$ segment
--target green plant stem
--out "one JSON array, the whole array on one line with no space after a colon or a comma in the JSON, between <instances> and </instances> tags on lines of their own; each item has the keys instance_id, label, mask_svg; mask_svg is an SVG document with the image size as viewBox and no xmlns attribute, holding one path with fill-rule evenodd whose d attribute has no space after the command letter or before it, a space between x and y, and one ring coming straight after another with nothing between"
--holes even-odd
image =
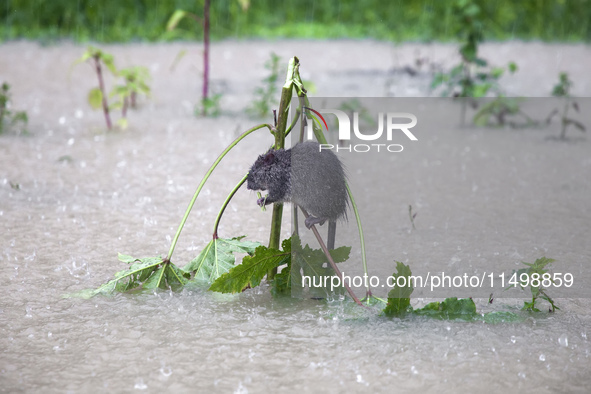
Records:
<instances>
[{"instance_id":1,"label":"green plant stem","mask_svg":"<svg viewBox=\"0 0 591 394\"><path fill-rule=\"evenodd\" d=\"M286 81L283 87L280 102L278 114L278 119L276 127L272 132L275 137L275 149L280 149L284 148L288 116L292 96L293 82L299 66L299 61L296 56L290 59L287 72ZM275 203L273 206L273 212L271 222L271 227L269 243L269 248L279 249L281 238L281 227L283 208L283 203ZM272 281L278 270L275 268L268 272L267 279Z\"/></svg>"},{"instance_id":2,"label":"green plant stem","mask_svg":"<svg viewBox=\"0 0 591 394\"><path fill-rule=\"evenodd\" d=\"M224 212L227 206L235 194L244 183L247 179L248 175L248 172L239 182L234 188L228 196L224 202L219 212L214 225L213 236L214 240L218 238L218 227Z\"/></svg>"},{"instance_id":3,"label":"green plant stem","mask_svg":"<svg viewBox=\"0 0 591 394\"><path fill-rule=\"evenodd\" d=\"M562 140L566 139L567 118L568 110L570 105L570 101L568 97L565 98L565 103L562 116L561 123L562 128L560 138Z\"/></svg>"},{"instance_id":4,"label":"green plant stem","mask_svg":"<svg viewBox=\"0 0 591 394\"><path fill-rule=\"evenodd\" d=\"M171 259L179 237L190 213L201 190L219 163L231 149L247 136L253 132L262 128L266 127L272 130L271 126L267 124L261 124L246 131L233 141L217 158L209 169L200 183L189 204L182 219L171 245L167 256L164 262L169 262Z\"/></svg>"}]
</instances>

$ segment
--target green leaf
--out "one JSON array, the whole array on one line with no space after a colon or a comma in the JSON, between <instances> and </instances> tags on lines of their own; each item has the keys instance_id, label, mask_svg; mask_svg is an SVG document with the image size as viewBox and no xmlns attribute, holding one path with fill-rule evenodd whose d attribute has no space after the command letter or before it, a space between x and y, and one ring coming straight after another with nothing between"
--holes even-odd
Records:
<instances>
[{"instance_id":1,"label":"green leaf","mask_svg":"<svg viewBox=\"0 0 591 394\"><path fill-rule=\"evenodd\" d=\"M235 257L232 253L245 253L252 254L261 243L248 241L240 242L244 236L230 239L217 238L210 241L201 253L189 263L183 267L183 271L195 273L194 280L212 282L231 269L235 263Z\"/></svg>"},{"instance_id":2,"label":"green leaf","mask_svg":"<svg viewBox=\"0 0 591 394\"><path fill-rule=\"evenodd\" d=\"M126 130L128 127L128 119L126 118L121 118L119 119L118 119L116 123L117 123L121 130Z\"/></svg>"},{"instance_id":3,"label":"green leaf","mask_svg":"<svg viewBox=\"0 0 591 394\"><path fill-rule=\"evenodd\" d=\"M512 62L511 61L508 65L509 72L511 73L515 73L518 69L518 67L516 63Z\"/></svg>"},{"instance_id":4,"label":"green leaf","mask_svg":"<svg viewBox=\"0 0 591 394\"><path fill-rule=\"evenodd\" d=\"M313 277L320 278L331 277L336 274L330 266L324 253L321 249L313 249L307 244L302 248L300 239L295 233L292 237L291 247L292 255L292 262L290 271L292 285L303 286L303 276L310 277L313 283ZM349 257L351 247L343 246L336 249L329 251L334 262L338 263L346 261Z\"/></svg>"},{"instance_id":5,"label":"green leaf","mask_svg":"<svg viewBox=\"0 0 591 394\"><path fill-rule=\"evenodd\" d=\"M383 311L386 316L393 317L397 317L402 316L411 310L410 303L410 296L414 290L410 278L412 273L408 265L406 265L400 262L396 262L396 272L392 274L394 287L388 292L388 302ZM404 286L397 286L401 284Z\"/></svg>"},{"instance_id":6,"label":"green leaf","mask_svg":"<svg viewBox=\"0 0 591 394\"><path fill-rule=\"evenodd\" d=\"M176 9L169 19L166 26L167 31L171 31L175 29L178 24L187 14L187 12L183 10L179 9Z\"/></svg>"},{"instance_id":7,"label":"green leaf","mask_svg":"<svg viewBox=\"0 0 591 394\"><path fill-rule=\"evenodd\" d=\"M451 319L458 318L466 320L471 320L476 317L480 316L476 311L476 306L471 298L458 299L455 297L450 297L441 302L433 302L428 304L424 307L413 311L414 314L420 315L424 315L440 319Z\"/></svg>"},{"instance_id":8,"label":"green leaf","mask_svg":"<svg viewBox=\"0 0 591 394\"><path fill-rule=\"evenodd\" d=\"M65 295L66 298L74 297L85 298L90 298L99 294L111 294L116 291L123 292L141 288L149 289L158 288L166 289L170 287L174 289L187 283L190 276L190 274L180 269L170 262L164 263L162 257L155 257L135 258L129 255L119 254L118 256L120 261L130 264L128 269L120 271L115 274L113 279L95 289L88 289L72 294Z\"/></svg>"},{"instance_id":9,"label":"green leaf","mask_svg":"<svg viewBox=\"0 0 591 394\"><path fill-rule=\"evenodd\" d=\"M88 96L88 101L90 105L93 109L98 109L102 108L102 103L103 95L99 87L90 90Z\"/></svg>"},{"instance_id":10,"label":"green leaf","mask_svg":"<svg viewBox=\"0 0 591 394\"><path fill-rule=\"evenodd\" d=\"M245 256L241 264L234 267L220 277L210 286L209 290L224 293L237 293L242 291L248 287L254 287L258 286L269 270L288 263L291 259L291 250L283 251L266 247L261 245L256 248L253 256Z\"/></svg>"}]
</instances>

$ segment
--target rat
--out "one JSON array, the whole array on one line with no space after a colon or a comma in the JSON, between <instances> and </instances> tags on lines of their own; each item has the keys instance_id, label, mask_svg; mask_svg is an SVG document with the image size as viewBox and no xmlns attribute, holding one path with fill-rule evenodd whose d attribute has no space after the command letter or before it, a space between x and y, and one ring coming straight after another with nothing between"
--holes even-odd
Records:
<instances>
[{"instance_id":1,"label":"rat","mask_svg":"<svg viewBox=\"0 0 591 394\"><path fill-rule=\"evenodd\" d=\"M348 198L345 172L342 164L333 151L329 150L322 150L318 142L309 141L296 144L290 149L269 150L265 155L260 155L252 166L247 177L247 190L268 190L268 196L257 200L257 205L262 206L277 202L291 202L307 211L310 215L305 221L305 226L309 229L316 224L322 225L325 221L329 221L328 241L327 245L329 249L334 249L334 241L336 230L336 221L342 218L346 219L346 213L348 205Z\"/></svg>"}]
</instances>

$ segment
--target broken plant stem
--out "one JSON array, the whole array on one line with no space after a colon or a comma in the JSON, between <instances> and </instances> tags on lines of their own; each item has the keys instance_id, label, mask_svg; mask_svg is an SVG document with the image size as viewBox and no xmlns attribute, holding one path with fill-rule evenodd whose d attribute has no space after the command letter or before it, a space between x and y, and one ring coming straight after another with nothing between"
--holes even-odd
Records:
<instances>
[{"instance_id":1,"label":"broken plant stem","mask_svg":"<svg viewBox=\"0 0 591 394\"><path fill-rule=\"evenodd\" d=\"M213 239L217 239L218 237L218 228L221 218L222 217L225 210L230 201L242 185L246 182L248 176L248 172L239 182L234 188L228 196L224 202L219 212L214 225L213 235Z\"/></svg>"},{"instance_id":2,"label":"broken plant stem","mask_svg":"<svg viewBox=\"0 0 591 394\"><path fill-rule=\"evenodd\" d=\"M170 261L181 232L201 190L212 173L219 163L232 148L237 145L240 141L253 132L266 127L270 130L272 130L271 126L267 124L261 124L246 131L233 141L218 157L211 166L200 183L189 204L183 217L173 240L165 262Z\"/></svg>"},{"instance_id":3,"label":"broken plant stem","mask_svg":"<svg viewBox=\"0 0 591 394\"><path fill-rule=\"evenodd\" d=\"M341 280L341 281L351 297L358 305L365 307L357 297L352 290L348 284L344 279L344 277L342 273L337 266L329 252L326 245L320 235L315 225L312 225L310 229L312 230L318 241L320 246L328 260L331 266L337 274ZM300 207L301 210L305 218L307 219L309 215L308 215L307 211Z\"/></svg>"}]
</instances>

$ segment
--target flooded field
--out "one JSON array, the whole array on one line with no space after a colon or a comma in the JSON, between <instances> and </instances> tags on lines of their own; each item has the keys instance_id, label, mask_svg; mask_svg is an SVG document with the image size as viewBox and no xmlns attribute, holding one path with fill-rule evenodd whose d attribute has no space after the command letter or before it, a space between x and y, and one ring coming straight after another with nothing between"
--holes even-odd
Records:
<instances>
[{"instance_id":1,"label":"flooded field","mask_svg":"<svg viewBox=\"0 0 591 394\"><path fill-rule=\"evenodd\" d=\"M460 105L453 101L406 99L392 102L417 115L416 143L402 137L404 151L397 154L339 154L345 163L366 232L370 273L384 279L394 272L394 259L410 265L414 273L504 273L544 256L556 259L553 271L574 274L574 288L556 290L557 313L522 314L520 321L491 324L421 318L387 319L374 310L361 310L347 301L271 297L266 285L235 295L221 295L193 285L179 292L161 291L83 299L62 298L66 294L101 285L126 265L116 259L119 252L139 257L165 255L195 188L220 151L243 131L260 122L244 115L255 88L268 73L262 66L274 50L285 64L290 56L300 57L303 79L315 82L315 97L430 97L431 70L426 66L413 75L403 70L422 55L439 68L458 62L453 45L396 45L367 41L310 41L244 42L223 41L212 47L212 88L223 95L220 118L195 118L193 108L200 95L201 48L191 43L100 46L115 56L118 67L144 65L153 74L152 98L140 100L139 110L130 112L128 130L106 132L101 112L91 110L85 98L97 81L90 64L71 66L86 48L68 43L45 47L27 41L0 44L0 80L12 84L12 108L29 112L28 135L8 132L0 136L0 392L270 392L383 392L419 390L423 392L587 392L591 383L590 300L591 161L589 135L569 129L566 141L558 140L559 123L523 129L460 127ZM563 70L574 82L573 95L589 97L591 49L586 46L514 42L483 45L482 55L498 66L515 60L520 71L500 81L508 94L534 98L523 102L523 110L541 120L561 101L546 98ZM216 213L229 192L273 139L263 130L247 138L224 160L202 193L181 236L173 261L181 266L196 256L210 239ZM219 227L222 238L243 235L266 244L271 213L256 207L256 193L242 189L232 201ZM488 289L448 289L440 294L416 293L412 305L423 305L429 297L475 297L479 311L506 310L520 313L524 293L496 288L494 305L488 305ZM353 245L351 259L343 265L345 272L361 274L354 221L339 225L339 243ZM590 99L580 98L578 120L591 128ZM189 53L173 68L174 57L184 48ZM408 216L409 204L417 214L414 230ZM289 215L284 216L283 232L289 237ZM387 289L375 288L376 296L386 296Z\"/></svg>"}]
</instances>

